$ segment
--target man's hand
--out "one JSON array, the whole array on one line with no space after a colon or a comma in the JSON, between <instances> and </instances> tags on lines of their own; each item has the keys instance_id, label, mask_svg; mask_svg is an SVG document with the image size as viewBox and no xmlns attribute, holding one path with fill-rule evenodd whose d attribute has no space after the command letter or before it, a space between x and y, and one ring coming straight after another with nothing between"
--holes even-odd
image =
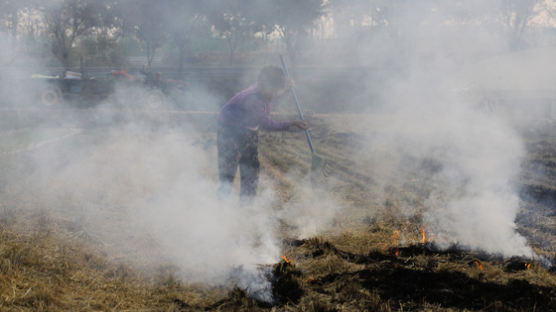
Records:
<instances>
[{"instance_id":1,"label":"man's hand","mask_svg":"<svg viewBox=\"0 0 556 312\"><path fill-rule=\"evenodd\" d=\"M306 121L298 120L294 121L292 121L291 124L290 128L292 127L296 127L301 130L305 130L309 129L309 126Z\"/></svg>"}]
</instances>

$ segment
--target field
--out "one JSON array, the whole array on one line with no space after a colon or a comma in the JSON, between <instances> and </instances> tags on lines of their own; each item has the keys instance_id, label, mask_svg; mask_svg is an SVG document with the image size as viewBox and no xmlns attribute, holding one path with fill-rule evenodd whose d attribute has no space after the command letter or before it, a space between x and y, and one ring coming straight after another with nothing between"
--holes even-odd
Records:
<instances>
[{"instance_id":1,"label":"field","mask_svg":"<svg viewBox=\"0 0 556 312\"><path fill-rule=\"evenodd\" d=\"M539 129L523 131L527 153L519 180L521 187L520 211L516 219L519 231L542 259L507 258L455 245L447 249L438 248L433 233L423 226L426 193L435 186L426 183L425 175L435 166L425 161L409 167L411 180L389 179L387 184L377 180L385 174L352 157L364 139L358 129L358 115L316 115L310 117L316 149L327 163L323 173L318 172L313 185L307 190L311 159L302 133L269 133L261 136L262 193L270 190L276 197L272 208L278 211L291 204L324 204L328 201L318 198L332 198L344 209L324 224L314 224L315 235L300 223L311 221L301 218L298 225L282 219L276 231L282 242L283 260L276 259L276 265L263 267L272 283L273 303L257 301L246 289L230 286L212 286L190 282L180 277L179 269L172 262L160 266L160 261L151 262L149 257L157 257L157 242L141 237L139 241L153 251L150 255L138 254L139 261L128 261L133 250L103 239L102 233L117 231L122 242L138 239L126 230L126 221L108 207L99 207L122 227L115 229L88 229L80 220L77 210L88 202L75 202L72 194L56 199L57 208L45 207L49 194L35 193L28 197L25 189L33 187L33 181L49 178L34 175L34 150L46 151L40 155L56 155L56 159L50 160L54 171L77 157L84 163L100 157L89 143L120 130L114 126L90 124L87 128L63 127L52 125L38 129L32 126L4 130L0 135L1 192L0 211L0 310L5 311L433 311L556 311L556 273L553 266L556 258L556 124L550 123ZM212 158L215 154L215 134L211 116L203 115L195 120L196 141ZM137 139L138 133L126 129L120 136L148 144L148 140ZM164 116L159 119L178 126L186 117ZM105 200L117 206L116 195L108 193ZM310 193L308 198L298 199L300 187ZM329 212L324 206L315 208L317 214ZM377 117L372 126L380 128L383 121ZM414 208L411 214L401 212L407 205ZM207 175L216 180L216 171L208 169ZM148 129L156 129L161 124L153 123Z\"/></svg>"}]
</instances>

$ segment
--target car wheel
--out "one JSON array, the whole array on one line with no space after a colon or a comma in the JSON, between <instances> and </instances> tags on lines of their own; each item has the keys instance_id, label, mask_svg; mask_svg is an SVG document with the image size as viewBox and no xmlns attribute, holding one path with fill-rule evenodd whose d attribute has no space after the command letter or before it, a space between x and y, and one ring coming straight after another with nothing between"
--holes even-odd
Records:
<instances>
[{"instance_id":1,"label":"car wheel","mask_svg":"<svg viewBox=\"0 0 556 312\"><path fill-rule=\"evenodd\" d=\"M60 89L56 87L52 86L50 86L41 92L40 96L41 102L44 106L51 107L60 104L62 100L62 93Z\"/></svg>"},{"instance_id":2,"label":"car wheel","mask_svg":"<svg viewBox=\"0 0 556 312\"><path fill-rule=\"evenodd\" d=\"M162 92L158 90L155 90L150 92L147 98L147 103L150 109L159 109L163 107L165 100L165 96Z\"/></svg>"}]
</instances>

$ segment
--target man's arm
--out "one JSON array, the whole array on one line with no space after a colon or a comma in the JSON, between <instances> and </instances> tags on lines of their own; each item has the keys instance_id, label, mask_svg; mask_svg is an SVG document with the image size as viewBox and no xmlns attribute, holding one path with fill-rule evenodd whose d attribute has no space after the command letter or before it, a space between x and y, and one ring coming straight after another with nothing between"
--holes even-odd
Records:
<instances>
[{"instance_id":1,"label":"man's arm","mask_svg":"<svg viewBox=\"0 0 556 312\"><path fill-rule=\"evenodd\" d=\"M292 126L292 122L288 121L283 122L277 121L274 120L270 118L269 114L264 114L259 121L259 123L264 130L269 131L282 131L287 130Z\"/></svg>"},{"instance_id":2,"label":"man's arm","mask_svg":"<svg viewBox=\"0 0 556 312\"><path fill-rule=\"evenodd\" d=\"M270 118L270 116L265 116L261 122L260 123L260 124L263 128L264 129L268 131L282 131L292 129L290 128L295 127L301 130L306 130L309 128L308 124L304 121L300 120L288 121L282 122L276 121Z\"/></svg>"},{"instance_id":3,"label":"man's arm","mask_svg":"<svg viewBox=\"0 0 556 312\"><path fill-rule=\"evenodd\" d=\"M257 124L261 126L264 130L269 131L283 131L288 130L293 127L296 127L304 130L309 128L306 122L300 120L288 121L278 121L271 119L269 110L265 110L265 103L259 99L254 97L247 100L245 104L248 110L257 121Z\"/></svg>"}]
</instances>

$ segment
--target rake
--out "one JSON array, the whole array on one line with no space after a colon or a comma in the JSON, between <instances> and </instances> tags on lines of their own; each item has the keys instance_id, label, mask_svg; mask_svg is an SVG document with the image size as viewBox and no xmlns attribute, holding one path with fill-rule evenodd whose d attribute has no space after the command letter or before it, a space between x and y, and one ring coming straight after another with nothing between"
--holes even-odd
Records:
<instances>
[{"instance_id":1,"label":"rake","mask_svg":"<svg viewBox=\"0 0 556 312\"><path fill-rule=\"evenodd\" d=\"M324 158L318 155L315 151L310 132L306 128L305 133L309 147L311 151L312 156L311 169L311 179L314 183L317 176L316 172L322 173L323 176L327 176L325 169L326 164ZM306 121L305 120L294 86L290 86L290 91L295 103L299 117L302 121ZM285 76L289 79L291 79L287 66L282 55L280 55L281 62Z\"/></svg>"}]
</instances>

